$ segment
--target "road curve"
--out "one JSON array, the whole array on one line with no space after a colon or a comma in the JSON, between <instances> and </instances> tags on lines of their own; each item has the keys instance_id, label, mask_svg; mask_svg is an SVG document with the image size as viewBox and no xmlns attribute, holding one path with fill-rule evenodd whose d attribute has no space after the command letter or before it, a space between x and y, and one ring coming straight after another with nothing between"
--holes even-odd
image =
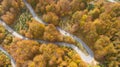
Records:
<instances>
[{"instance_id":1,"label":"road curve","mask_svg":"<svg viewBox=\"0 0 120 67\"><path fill-rule=\"evenodd\" d=\"M82 60L88 63L90 63L94 61L94 58L92 56L88 56L86 57L86 55L77 47L72 44L70 44L62 42L54 42L54 44L61 46L64 46L69 47L76 51L78 53ZM37 41L41 43L45 43L46 44L51 43L53 42L50 42L42 40L30 39L21 35L15 31L4 22L5 21L0 20L0 24L2 24L5 28L6 29L14 36L24 40L33 40ZM92 61L89 60L92 58L93 58ZM87 58L88 59L83 59L86 58ZM15 66L14 65L14 67L15 67ZM89 59L89 58L90 58L90 59Z\"/></svg>"},{"instance_id":2,"label":"road curve","mask_svg":"<svg viewBox=\"0 0 120 67\"><path fill-rule=\"evenodd\" d=\"M88 63L92 63L94 60L94 55L91 49L79 38L63 30L59 27L57 27L57 28L61 34L65 35L66 36L70 36L71 37L81 44L87 51L89 55L87 56L80 50L78 50L80 49L76 47L72 45L72 46L69 44L69 47L71 47L81 56L82 60ZM23 0L23 1L25 4L27 8L28 8L34 19L38 21L38 22L46 25L48 23L43 22L36 14L30 4L25 1L27 0ZM64 43L63 44L67 46L68 44Z\"/></svg>"},{"instance_id":3,"label":"road curve","mask_svg":"<svg viewBox=\"0 0 120 67\"><path fill-rule=\"evenodd\" d=\"M60 32L62 34L66 36L70 36L76 40L83 46L84 46L86 50L87 50L90 55L88 56L87 56L80 50L78 50L80 49L72 44L70 44L62 42L56 42L54 43L60 46L66 46L71 48L75 50L81 57L85 62L90 63L95 62L96 65L96 61L94 60L94 56L92 51L90 49L82 40L71 34L70 34L67 32L58 27L57 28ZM2 24L13 36L26 40L30 39L23 36L16 32L6 24L5 23L4 21L0 20L0 24ZM41 23L46 25L48 23L44 23L35 13L31 6L24 0L23 0L25 4L34 18L36 20L40 22ZM8 52L6 52L0 45L0 51L1 51L7 55L5 56L8 56L9 57L11 61L12 67L16 67L16 65L15 61ZM35 40L42 43L49 43L49 42L41 40ZM116 2L113 0L108 0L111 2Z\"/></svg>"},{"instance_id":4,"label":"road curve","mask_svg":"<svg viewBox=\"0 0 120 67\"><path fill-rule=\"evenodd\" d=\"M77 47L72 44L63 43L59 42L54 42L57 44L61 46L63 45L60 44L65 44L62 46L65 46L70 47L76 51L80 56L82 60L88 63L90 63L94 61L94 56L90 49L89 50L89 46L88 48L87 45L86 46L84 42L81 42L83 41L78 38L74 36L73 35L66 32L58 27L57 28L61 33L62 34L66 36L70 36L74 38L76 40L82 45L86 48L85 49L87 48L88 53L90 54L87 56ZM5 21L0 20L0 24L2 24L13 36L26 40L29 40L27 39L32 40L34 39L31 39L28 38L21 35L15 31L4 22ZM31 11L32 9L29 4L24 0L24 3L28 5L25 5L29 8L31 8L30 10L33 16L37 21L42 22L44 23L42 24L47 24L45 23L41 20L41 19L37 17L37 14L36 16L34 11ZM42 43L51 43L43 40L42 40L35 40ZM74 46L71 46L72 45Z\"/></svg>"},{"instance_id":5,"label":"road curve","mask_svg":"<svg viewBox=\"0 0 120 67\"><path fill-rule=\"evenodd\" d=\"M88 56L86 57L86 55L77 47L72 44L70 44L62 42L54 42L54 44L56 44L60 46L64 46L69 47L76 51L78 53L82 60L88 63L90 63L94 61L94 58L92 56ZM14 36L20 38L24 40L33 40L37 41L41 43L45 43L46 44L51 43L53 42L49 42L42 40L40 40L30 39L21 35L15 31L4 22L5 21L0 20L0 24L1 24ZM83 59L86 58L87 58L88 59ZM92 61L91 59L92 57ZM14 67L15 67L15 66L14 65Z\"/></svg>"}]
</instances>

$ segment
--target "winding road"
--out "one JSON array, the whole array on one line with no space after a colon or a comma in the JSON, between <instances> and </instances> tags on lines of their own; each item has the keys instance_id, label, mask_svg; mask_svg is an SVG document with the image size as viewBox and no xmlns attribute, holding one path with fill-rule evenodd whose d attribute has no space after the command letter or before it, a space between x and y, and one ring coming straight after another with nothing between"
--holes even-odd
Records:
<instances>
[{"instance_id":1,"label":"winding road","mask_svg":"<svg viewBox=\"0 0 120 67\"><path fill-rule=\"evenodd\" d=\"M69 46L74 49L78 54L79 52L79 54L83 61L87 62L88 63L92 63L94 59L94 55L92 50L79 38L63 30L59 27L56 27L59 32L65 36L70 36L71 37L81 44L87 51L89 55L85 55L82 51L72 45L73 46L68 45L70 46L67 45L69 44L63 43L64 45L69 47ZM29 10L35 20L36 20L40 23L47 25L47 23L43 22L36 14L30 4L25 1L27 0L23 0L23 1Z\"/></svg>"},{"instance_id":2,"label":"winding road","mask_svg":"<svg viewBox=\"0 0 120 67\"><path fill-rule=\"evenodd\" d=\"M62 42L53 42L56 44L60 46L66 46L71 48L77 52L80 56L83 61L91 64L92 63L96 64L97 63L94 58L94 55L91 49L79 38L65 31L58 27L56 27L60 33L66 36L70 36L71 37L77 41L86 49L89 54L88 56L83 53L80 49L72 44L70 44ZM14 36L20 38L24 40L33 40L43 43L50 43L52 42L43 41L45 40L40 40L30 39L21 35L15 31L4 22L5 21L0 20L0 24L1 24ZM35 20L36 20L40 23L47 25L47 23L43 22L36 14L30 4L27 3L26 0L23 0L23 1L29 10ZM12 67L16 67L16 65L15 61L10 54L6 51L0 46L0 52L1 50L4 54L5 53L6 56L10 58L12 66ZM111 2L116 2L113 0L108 0Z\"/></svg>"},{"instance_id":3,"label":"winding road","mask_svg":"<svg viewBox=\"0 0 120 67\"><path fill-rule=\"evenodd\" d=\"M88 63L91 63L95 61L93 57L89 56L85 57L87 56L77 47L72 44L70 44L62 42L55 42L53 43L60 46L64 46L69 47L76 51L78 53L82 60ZM6 29L14 36L24 40L33 40L37 41L41 43L45 43L46 44L51 43L53 42L49 42L42 40L40 40L30 39L21 35L15 31L4 22L5 21L0 20L0 24L2 24L5 28ZM12 61L12 57L8 57L11 59ZM5 52L7 51L3 50L1 50ZM7 54L5 54L8 56L11 56ZM14 64L16 63L12 62L10 62ZM92 57L92 62L91 60ZM84 59L85 58L87 59ZM89 60L89 58L90 58L90 59ZM15 67L15 66L14 65L14 67Z\"/></svg>"}]
</instances>

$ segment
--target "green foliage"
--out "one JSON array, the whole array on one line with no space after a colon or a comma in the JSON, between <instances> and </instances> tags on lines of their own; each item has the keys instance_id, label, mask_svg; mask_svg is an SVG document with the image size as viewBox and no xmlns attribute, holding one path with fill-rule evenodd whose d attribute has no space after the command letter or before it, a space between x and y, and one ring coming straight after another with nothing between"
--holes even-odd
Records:
<instances>
[{"instance_id":1,"label":"green foliage","mask_svg":"<svg viewBox=\"0 0 120 67\"><path fill-rule=\"evenodd\" d=\"M31 21L31 15L27 12L25 12L21 14L16 22L16 24L14 28L18 33L20 30L27 30L28 28L28 26L26 22L29 21Z\"/></svg>"}]
</instances>

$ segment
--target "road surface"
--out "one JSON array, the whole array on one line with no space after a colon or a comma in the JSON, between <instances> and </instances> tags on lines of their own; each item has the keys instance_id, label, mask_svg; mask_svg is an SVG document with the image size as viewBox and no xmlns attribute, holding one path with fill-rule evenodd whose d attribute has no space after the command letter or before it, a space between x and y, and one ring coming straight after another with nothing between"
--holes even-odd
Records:
<instances>
[{"instance_id":1,"label":"road surface","mask_svg":"<svg viewBox=\"0 0 120 67\"><path fill-rule=\"evenodd\" d=\"M73 48L78 54L79 54L83 61L84 61L88 63L92 63L94 59L94 55L92 50L79 38L63 30L59 27L56 27L60 33L66 36L69 36L76 40L78 42L85 48L89 55L86 55L82 52L84 51L82 51L76 47L72 45L72 47L70 44L62 43L66 46ZM47 25L47 23L43 22L36 14L30 4L25 1L27 0L23 0L23 1L29 10L35 20L36 20L40 23ZM68 46L68 45L69 45L70 46Z\"/></svg>"}]
</instances>

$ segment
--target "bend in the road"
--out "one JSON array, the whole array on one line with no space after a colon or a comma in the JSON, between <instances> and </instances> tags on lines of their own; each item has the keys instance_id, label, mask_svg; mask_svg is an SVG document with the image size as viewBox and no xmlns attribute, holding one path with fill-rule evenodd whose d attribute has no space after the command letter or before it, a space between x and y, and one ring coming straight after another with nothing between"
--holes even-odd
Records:
<instances>
[{"instance_id":1,"label":"bend in the road","mask_svg":"<svg viewBox=\"0 0 120 67\"><path fill-rule=\"evenodd\" d=\"M79 53L79 54L84 61L90 63L93 61L94 57L94 55L92 51L82 40L75 36L63 30L59 27L57 27L57 28L61 34L66 35L64 36L69 36L76 40L77 41L86 49L89 54L89 56L87 56L81 51L79 50L78 52L78 49L75 49L77 48L72 46L73 49L78 53ZM48 24L44 22L36 15L36 14L30 4L25 1L27 0L23 0L23 1L27 7L34 18L36 20L40 23L44 24Z\"/></svg>"}]
</instances>

